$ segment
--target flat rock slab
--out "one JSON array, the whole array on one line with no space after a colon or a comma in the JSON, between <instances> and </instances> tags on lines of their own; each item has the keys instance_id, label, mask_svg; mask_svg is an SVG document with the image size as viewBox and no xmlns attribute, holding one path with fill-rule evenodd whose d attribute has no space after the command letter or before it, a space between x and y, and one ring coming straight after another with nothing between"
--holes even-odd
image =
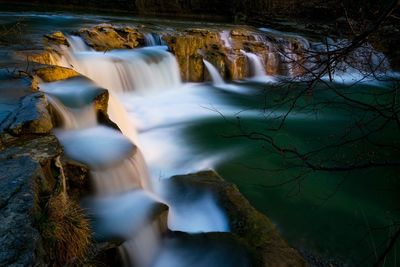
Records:
<instances>
[{"instance_id":1,"label":"flat rock slab","mask_svg":"<svg viewBox=\"0 0 400 267\"><path fill-rule=\"evenodd\" d=\"M0 134L4 132L9 133L13 135L30 134L44 134L49 133L53 126L51 122L51 118L47 110L48 104L42 92L38 92L32 94L21 97L18 104L13 111L8 114L0 123Z\"/></svg>"}]
</instances>

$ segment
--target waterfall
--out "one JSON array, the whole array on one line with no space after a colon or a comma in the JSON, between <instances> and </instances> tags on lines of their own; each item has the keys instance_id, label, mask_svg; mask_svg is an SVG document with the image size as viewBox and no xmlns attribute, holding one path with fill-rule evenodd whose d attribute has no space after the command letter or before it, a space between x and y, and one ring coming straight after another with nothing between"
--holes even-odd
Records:
<instances>
[{"instance_id":1,"label":"waterfall","mask_svg":"<svg viewBox=\"0 0 400 267\"><path fill-rule=\"evenodd\" d=\"M152 230L154 212L161 204L148 193L152 188L146 164L140 150L126 137L116 130L97 124L96 115L92 104L94 93L99 93L99 91L90 80L73 78L68 80L50 83L43 83L39 86L47 95L54 109L62 119L63 125L54 132L64 149L65 153L69 159L87 166L90 171L91 182L94 194L83 202L86 209L95 222L93 226L96 230L99 239L107 237L111 239L123 238L129 242L139 239L141 244L146 240L152 240L149 245L155 253L158 249L160 234L156 229ZM134 263L139 267L147 267L153 256L149 256L149 247L136 247L135 251L130 251L130 257L142 260Z\"/></svg>"},{"instance_id":2,"label":"waterfall","mask_svg":"<svg viewBox=\"0 0 400 267\"><path fill-rule=\"evenodd\" d=\"M256 77L261 77L266 76L265 70L262 62L260 58L260 57L253 53L249 52L246 52L242 50L240 51L246 56L249 61L250 68L253 75L251 76Z\"/></svg>"},{"instance_id":3,"label":"waterfall","mask_svg":"<svg viewBox=\"0 0 400 267\"><path fill-rule=\"evenodd\" d=\"M221 41L222 39L223 44L226 48L231 49L232 47L231 39L230 35L230 31L229 30L225 30L219 33L219 34Z\"/></svg>"},{"instance_id":4,"label":"waterfall","mask_svg":"<svg viewBox=\"0 0 400 267\"><path fill-rule=\"evenodd\" d=\"M93 106L89 105L82 108L68 108L63 105L57 98L50 96L52 95L48 93L47 98L52 107L56 110L58 115L61 117L62 123L62 127L69 130L95 126L97 123L97 118Z\"/></svg>"},{"instance_id":5,"label":"waterfall","mask_svg":"<svg viewBox=\"0 0 400 267\"><path fill-rule=\"evenodd\" d=\"M161 46L165 45L165 43L162 39L162 38L159 34L153 33L145 33L144 36L146 46Z\"/></svg>"},{"instance_id":6,"label":"waterfall","mask_svg":"<svg viewBox=\"0 0 400 267\"><path fill-rule=\"evenodd\" d=\"M98 85L115 93L129 92L129 91L144 95L152 92L178 88L182 85L178 65L174 56L170 53L166 51L164 47L146 47L133 50L120 50L105 52L93 52L89 51L73 53L73 57L71 57L66 65L72 65L76 71L95 81Z\"/></svg>"},{"instance_id":7,"label":"waterfall","mask_svg":"<svg viewBox=\"0 0 400 267\"><path fill-rule=\"evenodd\" d=\"M81 37L73 35L68 35L70 36L66 36L71 51L73 52L92 51L92 50L84 41Z\"/></svg>"},{"instance_id":8,"label":"waterfall","mask_svg":"<svg viewBox=\"0 0 400 267\"><path fill-rule=\"evenodd\" d=\"M41 86L50 97L56 99L55 103L59 106L56 110L71 121L72 128L64 124L61 129L54 130L68 158L89 167L91 182L94 190L93 194L82 202L92 220L96 240L105 241L119 239L124 241L119 250L126 266L145 267L152 267L159 257L172 249L164 245L158 217L166 202L170 211L167 219L168 227L174 231L186 231L191 233L206 232L222 232L229 231L229 224L224 213L220 209L209 192L198 191L191 189L195 197L189 204L181 200L182 194L168 194L169 188L157 179L150 179L145 160L137 144L136 127L128 110L135 104L129 98L140 99L151 96L157 92L162 92L181 87L180 73L175 57L163 48L156 46L130 50L110 51L103 53L92 51L79 38L70 37L70 47L66 49L59 64L70 66L90 79L83 80L73 79ZM93 104L89 100L93 100L93 91L99 90L96 85L109 90L109 100L108 113L110 117L118 126L122 132L100 125L95 121L87 125L79 120L83 110ZM220 84L224 83L222 79L219 75L214 77ZM76 108L80 112L67 112L70 107ZM211 64L210 72L217 72ZM174 252L180 253L177 247Z\"/></svg>"},{"instance_id":9,"label":"waterfall","mask_svg":"<svg viewBox=\"0 0 400 267\"><path fill-rule=\"evenodd\" d=\"M221 86L225 84L224 80L223 79L216 68L209 62L208 61L203 59L204 64L206 67L212 79L214 86Z\"/></svg>"},{"instance_id":10,"label":"waterfall","mask_svg":"<svg viewBox=\"0 0 400 267\"><path fill-rule=\"evenodd\" d=\"M115 122L118 126L124 135L132 141L135 145L140 145L135 123L134 119L130 117L123 105L116 95L109 91L109 99L108 114L111 120Z\"/></svg>"}]
</instances>

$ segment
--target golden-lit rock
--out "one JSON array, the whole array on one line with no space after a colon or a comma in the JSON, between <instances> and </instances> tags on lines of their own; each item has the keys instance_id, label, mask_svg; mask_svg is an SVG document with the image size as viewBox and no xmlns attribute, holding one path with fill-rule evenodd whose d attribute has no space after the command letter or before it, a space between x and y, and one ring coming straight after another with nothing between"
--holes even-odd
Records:
<instances>
[{"instance_id":1,"label":"golden-lit rock","mask_svg":"<svg viewBox=\"0 0 400 267\"><path fill-rule=\"evenodd\" d=\"M68 42L66 37L62 32L58 31L57 31L50 34L45 35L45 41L50 44L67 45L68 45Z\"/></svg>"},{"instance_id":2,"label":"golden-lit rock","mask_svg":"<svg viewBox=\"0 0 400 267\"><path fill-rule=\"evenodd\" d=\"M42 81L46 82L50 82L68 79L69 78L75 77L80 75L79 73L72 69L58 66L46 66L35 70L35 75L37 75Z\"/></svg>"},{"instance_id":3,"label":"golden-lit rock","mask_svg":"<svg viewBox=\"0 0 400 267\"><path fill-rule=\"evenodd\" d=\"M116 27L109 24L101 24L89 29L87 28L81 29L78 34L83 38L88 45L99 51L105 51L113 49L134 48L138 47L144 44L144 35L134 28L130 27Z\"/></svg>"}]
</instances>

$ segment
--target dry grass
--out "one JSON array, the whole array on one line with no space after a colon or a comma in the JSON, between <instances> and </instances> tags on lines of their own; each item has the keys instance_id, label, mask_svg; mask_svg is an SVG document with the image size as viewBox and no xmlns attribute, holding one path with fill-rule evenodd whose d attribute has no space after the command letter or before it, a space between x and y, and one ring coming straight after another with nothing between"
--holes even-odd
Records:
<instances>
[{"instance_id":1,"label":"dry grass","mask_svg":"<svg viewBox=\"0 0 400 267\"><path fill-rule=\"evenodd\" d=\"M73 266L82 265L86 258L91 244L91 231L88 220L85 217L83 211L76 202L67 198L66 199L62 193L55 196L51 196L47 203L46 207L42 209L40 219L38 224L44 241L44 249L45 249L50 261L56 266L63 266L68 265Z\"/></svg>"}]
</instances>

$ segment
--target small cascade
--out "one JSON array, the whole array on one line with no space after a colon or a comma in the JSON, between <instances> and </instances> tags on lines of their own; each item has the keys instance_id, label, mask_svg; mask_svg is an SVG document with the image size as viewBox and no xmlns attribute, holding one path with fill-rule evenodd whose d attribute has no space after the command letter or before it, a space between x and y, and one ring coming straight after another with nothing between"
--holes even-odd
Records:
<instances>
[{"instance_id":1,"label":"small cascade","mask_svg":"<svg viewBox=\"0 0 400 267\"><path fill-rule=\"evenodd\" d=\"M70 47L70 50L73 52L80 52L89 51L93 51L84 41L81 37L74 35L70 35L66 37Z\"/></svg>"},{"instance_id":2,"label":"small cascade","mask_svg":"<svg viewBox=\"0 0 400 267\"><path fill-rule=\"evenodd\" d=\"M157 257L160 249L160 242L159 238L157 234L157 226L155 225L149 224L144 226L138 234L133 238L123 243L121 248L122 250L122 254L125 255L124 260L124 266L152 266L153 262ZM145 254L133 254L132 251L145 251Z\"/></svg>"},{"instance_id":3,"label":"small cascade","mask_svg":"<svg viewBox=\"0 0 400 267\"><path fill-rule=\"evenodd\" d=\"M57 131L56 134L64 146L66 152L71 158L90 167L94 186L98 195L107 195L119 193L137 188L145 188L150 190L150 186L147 168L140 150L119 132L107 127L98 126L77 131Z\"/></svg>"},{"instance_id":4,"label":"small cascade","mask_svg":"<svg viewBox=\"0 0 400 267\"><path fill-rule=\"evenodd\" d=\"M63 105L57 98L50 96L52 95L47 95L47 98L52 107L56 110L58 115L60 115L61 119L62 127L68 130L78 129L88 127L94 127L97 123L97 118L93 106L89 105L82 108L68 108Z\"/></svg>"},{"instance_id":5,"label":"small cascade","mask_svg":"<svg viewBox=\"0 0 400 267\"><path fill-rule=\"evenodd\" d=\"M180 72L175 57L163 48L158 46L130 50L110 51L103 53L87 50L83 43L74 39L75 44L65 51L63 63L72 66L77 71L91 79L96 85L109 89L109 101L108 112L110 117L118 126L123 134L110 128L98 125L97 122L86 127L80 124L70 128L63 127L54 132L63 146L66 154L70 159L89 167L91 181L94 191L92 196L83 200L82 204L90 215L95 233L95 237L97 241L123 240L123 244L119 247L125 266L146 267L162 266L160 260L164 261L166 253L180 253L182 247L172 248L165 244L164 233L160 232L159 215L168 206L168 228L176 232L185 231L189 233L229 232L229 223L224 213L219 207L211 193L207 191L198 190L193 186L188 186L183 193L178 191L183 189L179 184L166 184L155 177L150 179L145 160L137 144L136 128L128 111L134 104L130 98L143 100L154 92L167 91L181 86ZM90 86L76 86L70 81L62 81L57 86L43 85L47 94L57 99L60 106L82 106L82 96L93 96L88 93ZM216 84L225 84L213 65L206 61L204 62ZM185 260L177 258L173 262L178 261L183 267ZM196 255L195 249L189 249L186 253ZM78 95L72 88L79 88L83 91ZM208 247L204 247L205 253L214 253ZM65 109L59 108L57 112L64 113ZM222 266L215 261L211 266ZM184 198L193 194L193 199ZM80 116L72 112L69 116ZM58 88L63 88L62 92L57 92ZM216 239L212 243L219 243Z\"/></svg>"},{"instance_id":6,"label":"small cascade","mask_svg":"<svg viewBox=\"0 0 400 267\"><path fill-rule=\"evenodd\" d=\"M130 117L126 110L119 99L116 95L110 92L109 95L109 99L108 114L111 120L115 122L118 126L124 135L129 139L136 145L140 145L138 134L136 129L136 125L134 119Z\"/></svg>"},{"instance_id":7,"label":"small cascade","mask_svg":"<svg viewBox=\"0 0 400 267\"><path fill-rule=\"evenodd\" d=\"M246 52L242 50L241 52L246 56L249 61L250 68L253 75L251 76L256 77L261 77L266 76L265 70L262 62L261 61L260 57L255 54L250 52Z\"/></svg>"},{"instance_id":8,"label":"small cascade","mask_svg":"<svg viewBox=\"0 0 400 267\"><path fill-rule=\"evenodd\" d=\"M147 46L164 46L165 44L165 43L162 38L161 35L154 33L146 33L144 34L145 44Z\"/></svg>"},{"instance_id":9,"label":"small cascade","mask_svg":"<svg viewBox=\"0 0 400 267\"><path fill-rule=\"evenodd\" d=\"M219 33L220 38L223 42L223 44L227 49L231 49L232 47L232 43L230 35L232 33L228 30L225 30Z\"/></svg>"},{"instance_id":10,"label":"small cascade","mask_svg":"<svg viewBox=\"0 0 400 267\"><path fill-rule=\"evenodd\" d=\"M105 53L101 52L79 52L70 54L64 59L68 62L63 62L64 65L72 67L78 72L86 76L96 82L101 87L106 88L115 93L130 92L134 92L138 94L148 94L152 92L178 88L182 85L178 65L174 56L170 53L166 51L164 47L146 47L141 49L129 50L110 51Z\"/></svg>"},{"instance_id":11,"label":"small cascade","mask_svg":"<svg viewBox=\"0 0 400 267\"><path fill-rule=\"evenodd\" d=\"M87 79L73 78L68 80L51 83L44 83L39 86L48 96L53 107L63 121L61 128L55 130L55 134L64 148L65 153L71 160L89 166L93 195L84 201L83 204L93 220L98 240L122 238L127 242L153 240L149 244L153 250L157 251L160 238L160 234L154 224L155 213L162 204L153 198L150 193L152 189L146 164L140 150L127 138L118 131L107 127L98 125L93 105L94 96L102 90L96 88L94 84ZM135 251L130 252L131 257L142 260L134 264L139 267L147 267L153 256L149 257L149 247L137 247ZM89 119L85 114L90 113Z\"/></svg>"},{"instance_id":12,"label":"small cascade","mask_svg":"<svg viewBox=\"0 0 400 267\"><path fill-rule=\"evenodd\" d=\"M46 93L49 101L61 119L62 127L65 129L69 130L93 127L97 124L97 118L92 101L96 94L98 94L101 90L96 87L93 83L85 79L78 78L74 78L69 80L57 82L40 84L40 90Z\"/></svg>"},{"instance_id":13,"label":"small cascade","mask_svg":"<svg viewBox=\"0 0 400 267\"><path fill-rule=\"evenodd\" d=\"M221 86L225 85L225 83L223 79L217 69L208 61L204 59L203 58L203 62L207 69L212 79L214 86Z\"/></svg>"}]
</instances>

